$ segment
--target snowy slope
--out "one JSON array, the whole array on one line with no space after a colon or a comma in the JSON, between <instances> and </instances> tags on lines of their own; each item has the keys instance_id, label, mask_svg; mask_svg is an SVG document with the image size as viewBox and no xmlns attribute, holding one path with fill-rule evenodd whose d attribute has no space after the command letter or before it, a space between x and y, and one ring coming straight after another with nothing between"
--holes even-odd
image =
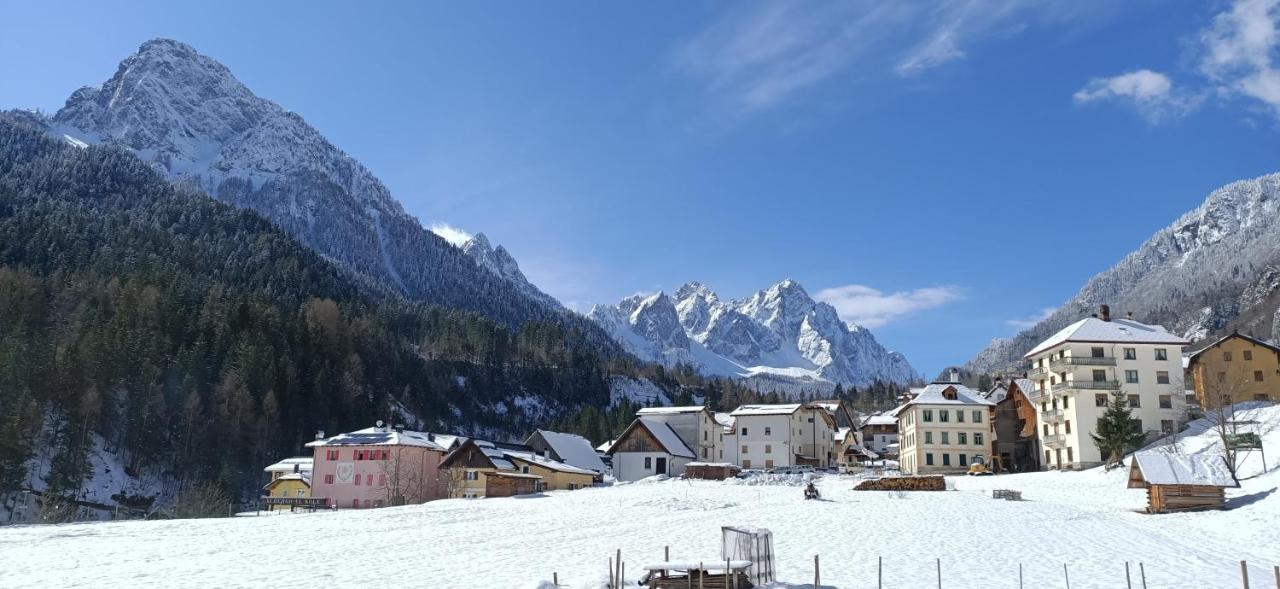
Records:
<instances>
[{"instance_id":1,"label":"snowy slope","mask_svg":"<svg viewBox=\"0 0 1280 589\"><path fill-rule=\"evenodd\" d=\"M688 364L707 374L751 378L798 390L807 384L810 391L839 384L859 387L876 380L905 383L917 376L903 355L884 349L867 329L841 321L832 306L814 301L798 283L787 279L740 301L725 301L709 288L696 282L685 284L672 297L664 293L631 296L614 305L596 305L587 315L608 331L623 347L638 357L669 365Z\"/></svg>"},{"instance_id":2,"label":"snowy slope","mask_svg":"<svg viewBox=\"0 0 1280 589\"><path fill-rule=\"evenodd\" d=\"M1212 192L1201 205L1158 232L1116 264L1091 278L1082 289L1049 317L1011 339L996 339L969 363L969 369L979 372L1007 369L1022 366L1021 356L1049 335L1095 311L1098 304L1109 304L1114 314L1133 312L1136 320L1163 326L1194 341L1236 330L1266 339L1280 339L1280 173L1228 184Z\"/></svg>"},{"instance_id":3,"label":"snowy slope","mask_svg":"<svg viewBox=\"0 0 1280 589\"><path fill-rule=\"evenodd\" d=\"M367 168L335 146L298 115L254 94L222 64L178 41L159 39L145 42L103 85L78 89L48 123L51 135L86 144L107 143L126 147L174 180L192 185L219 199L257 211L349 271L408 297L479 312L516 325L535 318L572 321L584 328L590 324L570 315L557 301L528 282L505 248L492 249L482 235L464 252L420 225Z\"/></svg>"}]
</instances>

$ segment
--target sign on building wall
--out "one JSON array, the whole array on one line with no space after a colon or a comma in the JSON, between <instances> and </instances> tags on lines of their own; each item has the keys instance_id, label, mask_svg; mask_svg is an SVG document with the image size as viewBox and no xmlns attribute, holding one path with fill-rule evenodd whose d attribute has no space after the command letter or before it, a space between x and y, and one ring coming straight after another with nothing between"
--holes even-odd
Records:
<instances>
[{"instance_id":1,"label":"sign on building wall","mask_svg":"<svg viewBox=\"0 0 1280 589\"><path fill-rule=\"evenodd\" d=\"M349 484L353 483L355 474L354 473L355 468L353 462L341 462L336 465L336 483L341 484Z\"/></svg>"}]
</instances>

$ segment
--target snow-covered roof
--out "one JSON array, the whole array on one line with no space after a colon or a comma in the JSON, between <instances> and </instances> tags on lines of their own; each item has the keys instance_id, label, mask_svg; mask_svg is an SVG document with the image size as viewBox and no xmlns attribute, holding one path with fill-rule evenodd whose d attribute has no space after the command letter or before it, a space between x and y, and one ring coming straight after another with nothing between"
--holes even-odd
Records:
<instances>
[{"instance_id":1,"label":"snow-covered roof","mask_svg":"<svg viewBox=\"0 0 1280 589\"><path fill-rule=\"evenodd\" d=\"M1280 354L1280 348L1268 341L1263 340L1247 335L1234 332L1206 345L1202 348L1183 357L1184 368L1186 367L1203 353L1229 339L1236 338L1243 339L1254 344L1271 350Z\"/></svg>"},{"instance_id":2,"label":"snow-covered roof","mask_svg":"<svg viewBox=\"0 0 1280 589\"><path fill-rule=\"evenodd\" d=\"M906 403L906 405L974 405L991 406L995 403L983 397L981 393L958 383L933 383L923 388L918 395ZM955 399L947 398L943 393L949 389L955 389Z\"/></svg>"},{"instance_id":3,"label":"snow-covered roof","mask_svg":"<svg viewBox=\"0 0 1280 589\"><path fill-rule=\"evenodd\" d=\"M600 472L574 466L542 456L534 452L504 451L504 456L509 460L519 460L540 466L554 471L594 476Z\"/></svg>"},{"instance_id":4,"label":"snow-covered roof","mask_svg":"<svg viewBox=\"0 0 1280 589\"><path fill-rule=\"evenodd\" d=\"M313 470L313 464L314 458L310 456L304 457L295 457L287 458L264 468L264 472L280 472L293 473L296 469L301 472L309 472Z\"/></svg>"},{"instance_id":5,"label":"snow-covered roof","mask_svg":"<svg viewBox=\"0 0 1280 589\"><path fill-rule=\"evenodd\" d=\"M1133 455L1134 466L1140 470L1143 479L1147 484L1166 485L1190 485L1224 487L1239 487L1221 456L1199 455L1182 455L1158 451L1138 452Z\"/></svg>"},{"instance_id":6,"label":"snow-covered roof","mask_svg":"<svg viewBox=\"0 0 1280 589\"><path fill-rule=\"evenodd\" d=\"M864 422L864 426L879 425L897 425L897 420L896 413L885 413L868 417Z\"/></svg>"},{"instance_id":7,"label":"snow-covered roof","mask_svg":"<svg viewBox=\"0 0 1280 589\"><path fill-rule=\"evenodd\" d=\"M833 433L833 439L837 441L841 441L848 435L852 428L843 427L836 429Z\"/></svg>"},{"instance_id":8,"label":"snow-covered roof","mask_svg":"<svg viewBox=\"0 0 1280 589\"><path fill-rule=\"evenodd\" d=\"M879 454L868 449L860 444L854 443L844 450L846 454L860 454L865 456L871 460L879 459Z\"/></svg>"},{"instance_id":9,"label":"snow-covered roof","mask_svg":"<svg viewBox=\"0 0 1280 589\"><path fill-rule=\"evenodd\" d=\"M785 415L794 413L802 407L802 404L797 403L795 404L780 404L768 405L764 404L756 405L742 405L729 414L734 417L754 415Z\"/></svg>"},{"instance_id":10,"label":"snow-covered roof","mask_svg":"<svg viewBox=\"0 0 1280 589\"><path fill-rule=\"evenodd\" d=\"M598 452L603 452L607 453L608 451L616 441L616 439L610 440L596 447L595 450Z\"/></svg>"},{"instance_id":11,"label":"snow-covered roof","mask_svg":"<svg viewBox=\"0 0 1280 589\"><path fill-rule=\"evenodd\" d=\"M270 489L284 481L299 481L310 487L311 483L311 477L309 473L293 473L284 475L272 480L263 487L265 489Z\"/></svg>"},{"instance_id":12,"label":"snow-covered roof","mask_svg":"<svg viewBox=\"0 0 1280 589\"><path fill-rule=\"evenodd\" d=\"M1028 358L1067 342L1109 343L1166 344L1174 346L1182 346L1189 345L1189 341L1167 331L1164 327L1157 325L1150 325L1127 319L1115 319L1108 321L1091 317L1073 323L1042 342L1025 354L1023 358Z\"/></svg>"},{"instance_id":13,"label":"snow-covered roof","mask_svg":"<svg viewBox=\"0 0 1280 589\"><path fill-rule=\"evenodd\" d=\"M636 427L645 427L669 455L687 458L696 458L696 456L671 428L664 422L648 417L637 417L633 424L629 426L628 431ZM612 447L609 452L613 452Z\"/></svg>"},{"instance_id":14,"label":"snow-covered roof","mask_svg":"<svg viewBox=\"0 0 1280 589\"><path fill-rule=\"evenodd\" d=\"M372 427L341 434L328 438L307 443L306 447L337 446L394 446L399 445L423 447L434 450L446 451L447 447L441 444L433 433L411 431L407 430L401 431L384 427Z\"/></svg>"},{"instance_id":15,"label":"snow-covered roof","mask_svg":"<svg viewBox=\"0 0 1280 589\"><path fill-rule=\"evenodd\" d=\"M704 406L680 406L676 407L650 407L642 408L636 413L639 415L658 415L673 414L696 413L706 410Z\"/></svg>"},{"instance_id":16,"label":"snow-covered roof","mask_svg":"<svg viewBox=\"0 0 1280 589\"><path fill-rule=\"evenodd\" d=\"M981 393L982 397L997 403L1003 400L1007 395L1008 389L1002 385L998 385L989 391Z\"/></svg>"},{"instance_id":17,"label":"snow-covered roof","mask_svg":"<svg viewBox=\"0 0 1280 589\"><path fill-rule=\"evenodd\" d=\"M714 414L714 420L727 431L733 427L736 421L730 413L719 412Z\"/></svg>"},{"instance_id":18,"label":"snow-covered roof","mask_svg":"<svg viewBox=\"0 0 1280 589\"><path fill-rule=\"evenodd\" d=\"M537 431L559 459L565 463L578 468L603 474L607 469L594 448L586 438L573 434L541 430Z\"/></svg>"}]
</instances>

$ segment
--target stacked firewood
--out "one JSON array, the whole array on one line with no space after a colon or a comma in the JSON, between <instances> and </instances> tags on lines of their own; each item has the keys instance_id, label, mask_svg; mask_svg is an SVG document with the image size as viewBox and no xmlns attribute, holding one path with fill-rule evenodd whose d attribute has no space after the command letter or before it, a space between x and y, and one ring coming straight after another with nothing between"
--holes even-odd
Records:
<instances>
[{"instance_id":1,"label":"stacked firewood","mask_svg":"<svg viewBox=\"0 0 1280 589\"><path fill-rule=\"evenodd\" d=\"M856 486L855 490L905 491L946 491L946 484L943 476L911 476L909 477L889 477L874 479L870 479L863 481Z\"/></svg>"}]
</instances>

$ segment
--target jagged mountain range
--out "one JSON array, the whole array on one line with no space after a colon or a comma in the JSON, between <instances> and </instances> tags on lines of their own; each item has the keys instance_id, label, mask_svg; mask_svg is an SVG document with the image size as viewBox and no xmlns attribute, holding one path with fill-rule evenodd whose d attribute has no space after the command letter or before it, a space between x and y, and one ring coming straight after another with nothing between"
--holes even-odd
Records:
<instances>
[{"instance_id":1,"label":"jagged mountain range","mask_svg":"<svg viewBox=\"0 0 1280 589\"><path fill-rule=\"evenodd\" d=\"M125 147L176 182L190 184L223 201L258 212L368 284L417 300L478 312L515 326L532 319L551 320L578 328L607 348L614 345L603 333L525 279L514 259L500 246L494 248L482 234L458 249L422 226L369 170L331 143L300 116L254 94L222 64L178 41L158 39L146 42L102 85L78 89L46 124L51 133L76 144L110 144Z\"/></svg>"},{"instance_id":2,"label":"jagged mountain range","mask_svg":"<svg viewBox=\"0 0 1280 589\"><path fill-rule=\"evenodd\" d=\"M1211 192L1203 203L1158 232L1114 266L1092 277L1081 290L1048 317L1010 339L995 339L966 366L979 373L1022 368L1022 355L1048 336L1092 312L1100 304L1108 304L1114 314L1132 312L1137 320L1161 325L1194 341L1235 330L1264 338L1280 340L1280 232L1280 173L1234 182Z\"/></svg>"},{"instance_id":3,"label":"jagged mountain range","mask_svg":"<svg viewBox=\"0 0 1280 589\"><path fill-rule=\"evenodd\" d=\"M906 384L918 376L902 354L886 350L867 329L841 320L833 306L814 300L795 280L785 280L741 300L725 300L697 281L683 285L672 296L662 292L629 296L615 305L595 305L587 315L611 333L626 350L642 359L660 362L668 366L687 364L705 374L741 377L781 390L828 390L838 383L844 386L864 386L876 380Z\"/></svg>"}]
</instances>

